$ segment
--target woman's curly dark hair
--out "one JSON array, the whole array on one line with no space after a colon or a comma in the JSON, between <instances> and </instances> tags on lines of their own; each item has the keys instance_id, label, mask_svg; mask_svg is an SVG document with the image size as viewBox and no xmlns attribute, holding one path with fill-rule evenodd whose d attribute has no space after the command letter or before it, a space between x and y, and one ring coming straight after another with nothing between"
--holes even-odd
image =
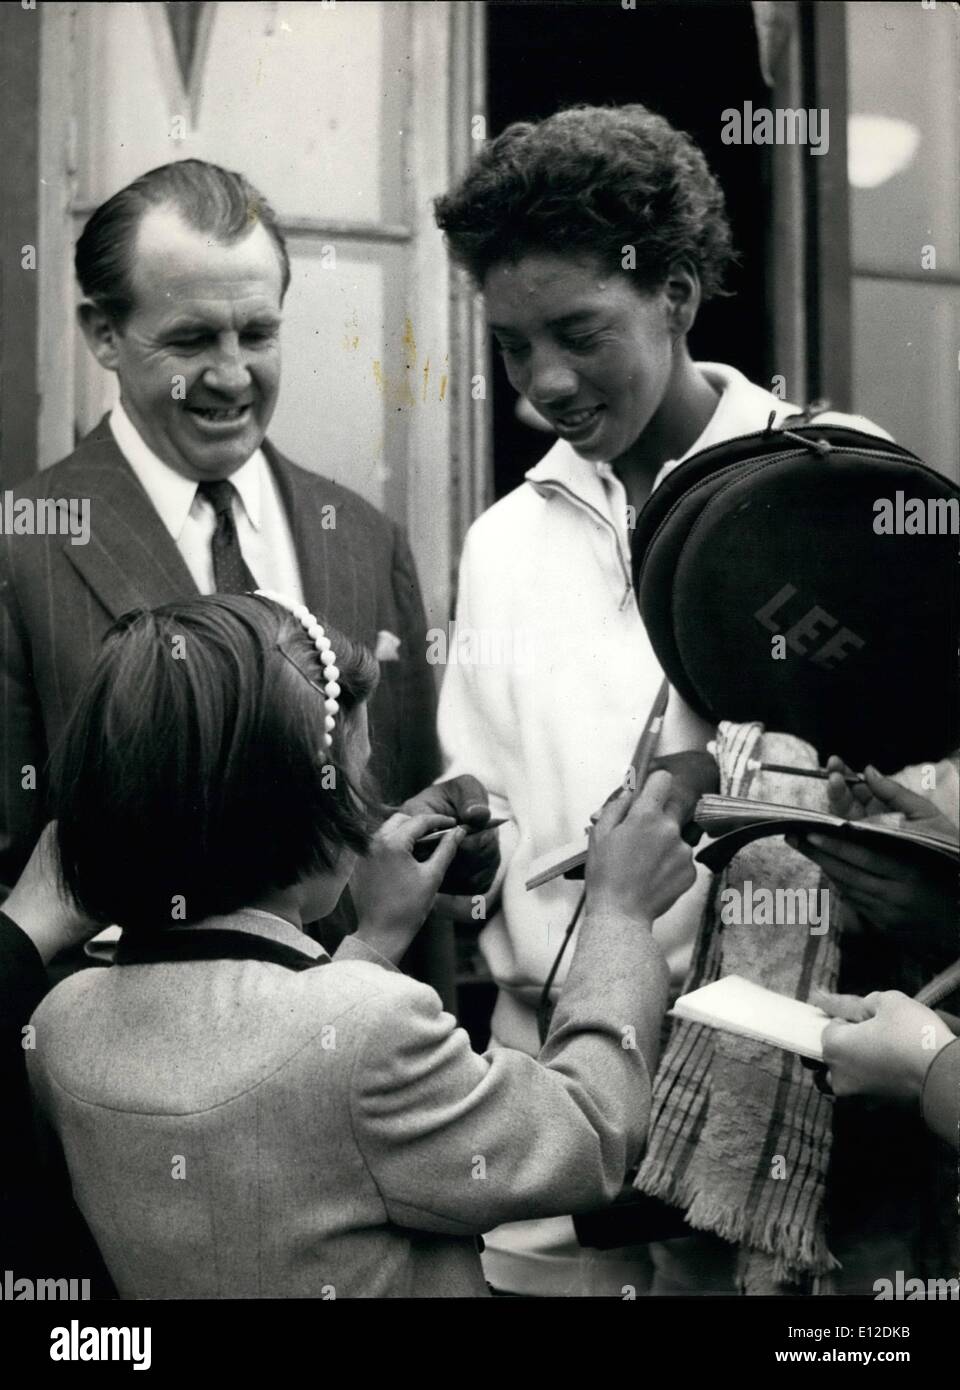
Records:
<instances>
[{"instance_id":1,"label":"woman's curly dark hair","mask_svg":"<svg viewBox=\"0 0 960 1390\"><path fill-rule=\"evenodd\" d=\"M683 262L698 273L703 299L723 293L723 274L734 257L722 190L691 138L639 103L617 107L574 106L536 123L516 122L484 148L457 188L435 201L435 215L452 255L481 286L491 266L535 250L594 255L607 270L622 271L626 246L635 248L637 286L647 291L662 286L672 268Z\"/></svg>"}]
</instances>

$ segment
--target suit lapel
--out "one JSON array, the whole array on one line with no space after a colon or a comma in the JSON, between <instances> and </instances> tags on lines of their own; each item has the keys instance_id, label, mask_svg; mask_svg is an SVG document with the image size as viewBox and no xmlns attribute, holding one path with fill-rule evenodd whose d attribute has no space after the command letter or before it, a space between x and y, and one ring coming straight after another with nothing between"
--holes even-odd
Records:
<instances>
[{"instance_id":1,"label":"suit lapel","mask_svg":"<svg viewBox=\"0 0 960 1390\"><path fill-rule=\"evenodd\" d=\"M90 541L83 547L64 542L63 553L113 618L134 607L151 607L198 595L196 585L176 545L115 442L105 418L82 443L70 465L71 493L90 499Z\"/></svg>"},{"instance_id":2,"label":"suit lapel","mask_svg":"<svg viewBox=\"0 0 960 1390\"><path fill-rule=\"evenodd\" d=\"M305 603L313 611L356 640L371 643L375 621L375 584L371 582L370 557L354 529L354 519L348 495L320 476L309 473L293 465L265 440L263 449L278 484L294 540ZM335 501L336 526L331 530L323 507Z\"/></svg>"},{"instance_id":3,"label":"suit lapel","mask_svg":"<svg viewBox=\"0 0 960 1390\"><path fill-rule=\"evenodd\" d=\"M90 542L77 547L64 540L63 553L113 619L134 607L152 607L198 595L199 591L179 551L115 441L106 418L84 439L70 462L70 492L90 499ZM277 482L291 528L306 604L352 637L370 644L375 640L377 582L363 527L354 535L358 521L343 490L329 484L329 497L322 478L295 467L264 440L264 451ZM323 507L336 499L336 529L330 529Z\"/></svg>"}]
</instances>

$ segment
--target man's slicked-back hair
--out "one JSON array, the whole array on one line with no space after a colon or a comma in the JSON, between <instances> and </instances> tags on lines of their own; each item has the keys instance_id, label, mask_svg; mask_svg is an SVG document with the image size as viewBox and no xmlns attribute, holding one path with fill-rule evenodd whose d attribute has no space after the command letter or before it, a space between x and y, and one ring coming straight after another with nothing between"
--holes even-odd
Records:
<instances>
[{"instance_id":1,"label":"man's slicked-back hair","mask_svg":"<svg viewBox=\"0 0 960 1390\"><path fill-rule=\"evenodd\" d=\"M332 747L325 749L324 665L297 617L267 597L223 594L190 599L124 615L110 630L78 697L53 761L51 793L64 887L87 915L135 931L152 931L237 910L334 867L343 848L363 854L382 808L364 774L361 778L353 750L357 710L377 685L378 665L367 649L327 627L337 660L341 690Z\"/></svg>"},{"instance_id":2,"label":"man's slicked-back hair","mask_svg":"<svg viewBox=\"0 0 960 1390\"><path fill-rule=\"evenodd\" d=\"M537 123L515 122L484 147L456 189L435 201L436 219L454 259L468 270L479 287L494 264L516 261L529 252L595 257L608 272L626 272L641 291L659 289L679 264L697 271L703 300L723 292L723 273L734 257L722 190L692 138L640 104L615 107L574 106L557 112ZM630 247L636 264L624 264Z\"/></svg>"},{"instance_id":3,"label":"man's slicked-back hair","mask_svg":"<svg viewBox=\"0 0 960 1390\"><path fill-rule=\"evenodd\" d=\"M281 299L290 282L290 266L285 240L278 226L276 215L266 198L241 174L199 159L184 159L146 172L102 204L91 214L75 247L75 272L83 294L122 328L135 305L133 282L133 248L141 218L152 207L172 207L190 227L225 245L235 242L249 234L259 222L277 248L282 274Z\"/></svg>"}]
</instances>

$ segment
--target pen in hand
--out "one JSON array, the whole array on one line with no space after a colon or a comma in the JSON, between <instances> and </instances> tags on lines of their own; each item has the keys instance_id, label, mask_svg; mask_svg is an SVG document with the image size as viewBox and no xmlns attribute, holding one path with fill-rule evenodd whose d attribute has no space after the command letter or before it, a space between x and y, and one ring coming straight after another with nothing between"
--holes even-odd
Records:
<instances>
[{"instance_id":1,"label":"pen in hand","mask_svg":"<svg viewBox=\"0 0 960 1390\"><path fill-rule=\"evenodd\" d=\"M437 843L444 837L464 823L460 822L445 829L432 832L418 839L415 843L413 849L414 857L419 860L428 858ZM491 819L483 826L468 828L465 839L492 829L496 829L507 823L507 818Z\"/></svg>"},{"instance_id":2,"label":"pen in hand","mask_svg":"<svg viewBox=\"0 0 960 1390\"><path fill-rule=\"evenodd\" d=\"M813 778L827 781L833 773L826 769L812 769L795 767L774 763L767 763L754 759L748 759L747 764L748 770L774 772L790 776ZM850 786L864 783L866 779L861 775L836 774L842 775L845 783Z\"/></svg>"},{"instance_id":3,"label":"pen in hand","mask_svg":"<svg viewBox=\"0 0 960 1390\"><path fill-rule=\"evenodd\" d=\"M658 691L631 760L633 791L634 795L639 794L645 784L661 733L669 697L669 683L664 679ZM589 833L592 827L598 821L601 811L596 811L591 815L590 824L585 828L585 833Z\"/></svg>"}]
</instances>

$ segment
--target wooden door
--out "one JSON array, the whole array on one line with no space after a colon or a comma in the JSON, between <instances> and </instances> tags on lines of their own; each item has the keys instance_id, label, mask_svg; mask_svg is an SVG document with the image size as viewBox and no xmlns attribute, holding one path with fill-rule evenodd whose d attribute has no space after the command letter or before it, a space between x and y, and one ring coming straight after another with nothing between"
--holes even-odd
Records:
<instances>
[{"instance_id":1,"label":"wooden door","mask_svg":"<svg viewBox=\"0 0 960 1390\"><path fill-rule=\"evenodd\" d=\"M200 157L242 170L272 201L289 242L293 276L285 310L283 386L269 437L293 459L356 490L410 529L432 622L445 622L462 532L486 498L486 420L471 407L469 384L480 351L476 308L461 279L451 276L430 202L465 165L482 82L456 80L477 67L478 15L473 5L315 0L311 3L49 4L42 7L40 122L40 256L48 271L38 289L39 460L42 467L65 455L113 402L117 383L90 358L72 322L78 294L72 275L72 246L92 208L143 171L177 158Z\"/></svg>"}]
</instances>

